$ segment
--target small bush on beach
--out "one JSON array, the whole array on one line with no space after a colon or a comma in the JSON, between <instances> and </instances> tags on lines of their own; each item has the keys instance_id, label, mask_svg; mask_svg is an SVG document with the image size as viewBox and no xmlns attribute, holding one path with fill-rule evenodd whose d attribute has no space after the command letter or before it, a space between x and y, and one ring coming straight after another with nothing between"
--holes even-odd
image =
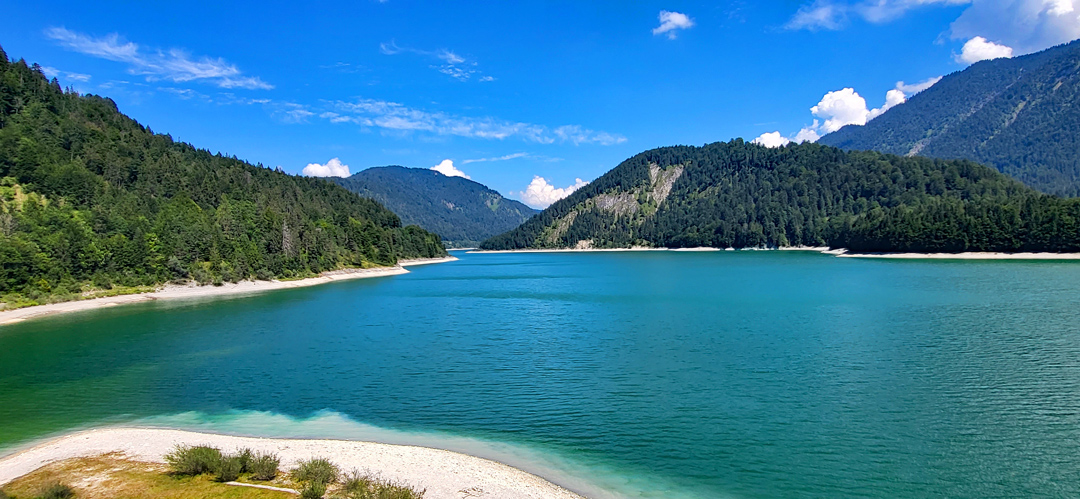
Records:
<instances>
[{"instance_id":1,"label":"small bush on beach","mask_svg":"<svg viewBox=\"0 0 1080 499\"><path fill-rule=\"evenodd\" d=\"M275 454L271 453L260 453L252 455L248 466L248 470L252 475L252 479L264 481L272 480L276 477L280 461L279 457Z\"/></svg>"},{"instance_id":2,"label":"small bush on beach","mask_svg":"<svg viewBox=\"0 0 1080 499\"><path fill-rule=\"evenodd\" d=\"M422 499L427 490L418 491L406 485L365 475L355 469L343 478L342 485L338 496L343 499Z\"/></svg>"},{"instance_id":3,"label":"small bush on beach","mask_svg":"<svg viewBox=\"0 0 1080 499\"><path fill-rule=\"evenodd\" d=\"M10 499L10 495L9 497L3 490L0 490L0 499Z\"/></svg>"},{"instance_id":4,"label":"small bush on beach","mask_svg":"<svg viewBox=\"0 0 1080 499\"><path fill-rule=\"evenodd\" d=\"M75 490L69 486L59 483L53 483L44 487L38 496L41 499L69 499L75 497Z\"/></svg>"},{"instance_id":5,"label":"small bush on beach","mask_svg":"<svg viewBox=\"0 0 1080 499\"><path fill-rule=\"evenodd\" d=\"M313 481L306 483L300 492L300 499L322 499L326 491L326 484L321 482Z\"/></svg>"},{"instance_id":6,"label":"small bush on beach","mask_svg":"<svg viewBox=\"0 0 1080 499\"><path fill-rule=\"evenodd\" d=\"M222 455L219 449L207 446L190 446L178 445L173 452L165 456L165 460L173 473L181 475L196 475L213 472L217 470L219 463L222 459Z\"/></svg>"},{"instance_id":7,"label":"small bush on beach","mask_svg":"<svg viewBox=\"0 0 1080 499\"><path fill-rule=\"evenodd\" d=\"M236 455L239 459L242 465L242 473L251 473L251 463L254 455L253 451L249 448L244 448L237 451Z\"/></svg>"},{"instance_id":8,"label":"small bush on beach","mask_svg":"<svg viewBox=\"0 0 1080 499\"><path fill-rule=\"evenodd\" d=\"M226 455L221 457L216 467L215 472L217 481L222 482L227 482L234 481L238 479L243 470L243 461L240 455Z\"/></svg>"},{"instance_id":9,"label":"small bush on beach","mask_svg":"<svg viewBox=\"0 0 1080 499\"><path fill-rule=\"evenodd\" d=\"M320 483L326 485L334 483L337 481L340 474L340 469L327 459L321 458L314 458L308 460L300 461L297 466L292 472L292 478L298 482L311 483Z\"/></svg>"}]
</instances>

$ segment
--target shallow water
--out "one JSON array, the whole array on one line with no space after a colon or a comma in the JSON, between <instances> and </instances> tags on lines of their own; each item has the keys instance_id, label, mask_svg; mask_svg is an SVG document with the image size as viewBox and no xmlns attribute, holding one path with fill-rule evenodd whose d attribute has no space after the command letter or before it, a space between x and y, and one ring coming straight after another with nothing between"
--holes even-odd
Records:
<instances>
[{"instance_id":1,"label":"shallow water","mask_svg":"<svg viewBox=\"0 0 1080 499\"><path fill-rule=\"evenodd\" d=\"M0 446L9 448L71 428L129 422L244 434L352 438L439 446L499 459L596 497L895 497L1080 496L1080 262L863 261L799 252L629 253L463 255L459 262L413 268L409 275L343 282L234 299L146 303L42 319L0 328Z\"/></svg>"}]
</instances>

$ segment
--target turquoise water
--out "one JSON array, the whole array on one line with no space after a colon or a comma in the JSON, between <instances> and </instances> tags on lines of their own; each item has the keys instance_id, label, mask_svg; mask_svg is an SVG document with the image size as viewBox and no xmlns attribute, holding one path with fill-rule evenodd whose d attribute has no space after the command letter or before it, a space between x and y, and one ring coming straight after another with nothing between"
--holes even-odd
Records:
<instances>
[{"instance_id":1,"label":"turquoise water","mask_svg":"<svg viewBox=\"0 0 1080 499\"><path fill-rule=\"evenodd\" d=\"M146 303L37 320L0 328L0 446L8 449L57 432L101 424L132 423L257 435L355 438L439 446L497 458L595 497L901 497L1080 496L1080 263L855 260L802 252L462 254L459 262L417 267L408 275L337 283L235 299Z\"/></svg>"}]
</instances>

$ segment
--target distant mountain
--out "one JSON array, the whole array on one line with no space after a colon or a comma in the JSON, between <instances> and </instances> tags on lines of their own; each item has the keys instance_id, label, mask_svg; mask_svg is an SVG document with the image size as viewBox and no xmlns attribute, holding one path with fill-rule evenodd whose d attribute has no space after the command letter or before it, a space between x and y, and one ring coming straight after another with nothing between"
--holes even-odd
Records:
<instances>
[{"instance_id":1,"label":"distant mountain","mask_svg":"<svg viewBox=\"0 0 1080 499\"><path fill-rule=\"evenodd\" d=\"M659 148L638 154L516 228L482 243L482 249L657 247L728 247L827 246L874 252L1046 251L1080 251L1080 199L1063 199L1038 192L992 169L966 160L940 160L844 150L810 143L772 149L738 140L727 143Z\"/></svg>"},{"instance_id":2,"label":"distant mountain","mask_svg":"<svg viewBox=\"0 0 1080 499\"><path fill-rule=\"evenodd\" d=\"M416 227L402 227L399 217L371 199L361 198L325 180L294 176L207 151L154 132L121 113L111 99L62 90L56 79L48 80L38 65L29 66L22 60L11 62L0 48L0 308L83 297L97 289L158 285L167 281L192 279L205 282L301 277L344 267L390 266L402 258L431 257L447 254L438 236Z\"/></svg>"},{"instance_id":3,"label":"distant mountain","mask_svg":"<svg viewBox=\"0 0 1080 499\"><path fill-rule=\"evenodd\" d=\"M462 177L449 177L429 169L387 166L366 169L347 178L334 179L338 184L365 197L373 198L398 215L405 224L414 224L440 235L448 247L475 247L484 239L514 228L539 212L519 202L508 199L481 184Z\"/></svg>"},{"instance_id":4,"label":"distant mountain","mask_svg":"<svg viewBox=\"0 0 1080 499\"><path fill-rule=\"evenodd\" d=\"M946 76L938 83L862 126L850 125L820 139L819 143L851 150L873 150L901 155L919 155L950 159L968 159L989 165L1043 192L1071 196L1080 195L1080 40L1026 56L979 62L962 71Z\"/></svg>"}]
</instances>

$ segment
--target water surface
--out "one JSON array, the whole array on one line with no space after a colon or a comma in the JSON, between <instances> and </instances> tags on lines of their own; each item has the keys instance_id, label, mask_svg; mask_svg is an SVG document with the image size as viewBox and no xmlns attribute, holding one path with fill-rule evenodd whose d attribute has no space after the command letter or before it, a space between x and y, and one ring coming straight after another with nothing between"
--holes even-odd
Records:
<instances>
[{"instance_id":1,"label":"water surface","mask_svg":"<svg viewBox=\"0 0 1080 499\"><path fill-rule=\"evenodd\" d=\"M596 497L899 497L1080 496L1080 262L865 261L798 252L627 253L461 255L459 262L413 268L408 275L343 282L234 299L152 302L42 319L0 328L0 449L74 428L130 422L246 434L356 438L435 445L500 459Z\"/></svg>"}]
</instances>

